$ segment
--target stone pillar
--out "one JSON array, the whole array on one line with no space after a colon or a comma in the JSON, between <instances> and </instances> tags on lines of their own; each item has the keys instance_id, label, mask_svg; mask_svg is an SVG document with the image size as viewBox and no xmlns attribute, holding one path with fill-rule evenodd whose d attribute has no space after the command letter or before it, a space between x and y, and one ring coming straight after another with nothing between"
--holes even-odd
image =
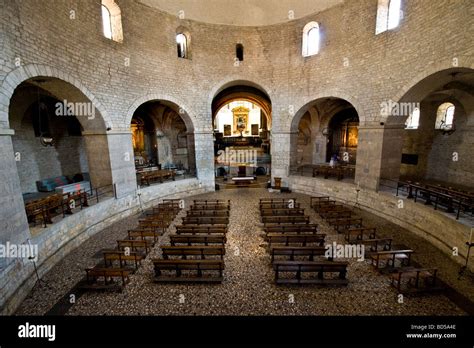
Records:
<instances>
[{"instance_id":1,"label":"stone pillar","mask_svg":"<svg viewBox=\"0 0 474 348\"><path fill-rule=\"evenodd\" d=\"M136 192L137 186L132 139L132 135L129 129L122 131L116 131L108 132L107 136L112 180L115 185L117 197L119 198Z\"/></svg>"},{"instance_id":2,"label":"stone pillar","mask_svg":"<svg viewBox=\"0 0 474 348\"><path fill-rule=\"evenodd\" d=\"M196 160L195 145L195 141L194 134L192 133L188 133L187 136L187 140L188 160L188 167L191 169L196 169Z\"/></svg>"},{"instance_id":3,"label":"stone pillar","mask_svg":"<svg viewBox=\"0 0 474 348\"><path fill-rule=\"evenodd\" d=\"M94 188L110 185L112 184L112 177L109 150L108 139L106 134L102 134L89 132L83 132L84 141L88 160L89 171L92 185Z\"/></svg>"},{"instance_id":4,"label":"stone pillar","mask_svg":"<svg viewBox=\"0 0 474 348\"><path fill-rule=\"evenodd\" d=\"M272 171L272 185L273 183L273 178L278 177L282 178L282 186L288 186L289 167L296 169L297 156L295 155L297 150L297 138L298 134L295 132L280 132L276 131L271 133L271 149Z\"/></svg>"},{"instance_id":5,"label":"stone pillar","mask_svg":"<svg viewBox=\"0 0 474 348\"><path fill-rule=\"evenodd\" d=\"M0 220L0 244L4 245L8 242L15 244L23 244L30 237L28 224L17 169L16 161L21 160L21 153L17 154L14 153L11 136L15 133L10 129L0 129ZM3 270L14 259L0 258L0 270ZM3 287L4 286L0 285L0 294Z\"/></svg>"},{"instance_id":6,"label":"stone pillar","mask_svg":"<svg viewBox=\"0 0 474 348\"><path fill-rule=\"evenodd\" d=\"M197 175L199 180L203 186L213 190L215 189L215 179L214 158L214 154L213 131L198 131L194 133L194 137L195 153Z\"/></svg>"},{"instance_id":7,"label":"stone pillar","mask_svg":"<svg viewBox=\"0 0 474 348\"><path fill-rule=\"evenodd\" d=\"M327 142L327 137L320 132L319 131L315 137L314 144L313 160L313 164L322 163L326 162Z\"/></svg>"},{"instance_id":8,"label":"stone pillar","mask_svg":"<svg viewBox=\"0 0 474 348\"><path fill-rule=\"evenodd\" d=\"M377 191L378 190L381 178L388 179L397 180L400 172L401 155L404 137L403 127L399 125L372 125L370 126L360 126L359 129L356 171L355 182L361 184L359 186Z\"/></svg>"}]
</instances>

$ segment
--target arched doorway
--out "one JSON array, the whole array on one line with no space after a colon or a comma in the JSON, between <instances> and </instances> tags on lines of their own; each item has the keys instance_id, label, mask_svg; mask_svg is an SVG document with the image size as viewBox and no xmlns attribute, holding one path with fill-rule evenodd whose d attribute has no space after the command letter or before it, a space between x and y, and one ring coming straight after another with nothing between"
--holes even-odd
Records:
<instances>
[{"instance_id":1,"label":"arched doorway","mask_svg":"<svg viewBox=\"0 0 474 348\"><path fill-rule=\"evenodd\" d=\"M389 118L397 121L404 128L401 147L400 179L438 184L461 189L472 189L474 180L474 166L470 155L474 133L474 70L468 69L453 68L440 71L425 78L413 86L397 104L401 106L410 106L407 113L398 118L393 115Z\"/></svg>"},{"instance_id":2,"label":"arched doorway","mask_svg":"<svg viewBox=\"0 0 474 348\"><path fill-rule=\"evenodd\" d=\"M242 185L250 187L266 187L271 174L271 126L272 122L271 111L271 100L263 90L250 83L238 82L234 84L228 84L217 93L212 102L212 118L214 134L214 148L216 179L216 183L226 188L238 187Z\"/></svg>"},{"instance_id":3,"label":"arched doorway","mask_svg":"<svg viewBox=\"0 0 474 348\"><path fill-rule=\"evenodd\" d=\"M152 180L145 180L146 185L152 182L160 183L167 179L177 179L196 176L196 168L193 126L186 112L173 102L162 100L152 100L142 104L134 111L131 121L132 144L134 153L134 161L139 185L143 184L142 177L147 175L155 178Z\"/></svg>"},{"instance_id":4,"label":"arched doorway","mask_svg":"<svg viewBox=\"0 0 474 348\"><path fill-rule=\"evenodd\" d=\"M296 113L291 126L291 150L290 173L294 175L307 175L312 176L319 173L318 169L323 168L324 177L328 178L334 175L325 175L329 172L325 168L329 166L336 167L334 177L340 179L344 178L350 180L354 177L357 154L359 118L356 110L352 104L342 98L329 97L318 99L308 103ZM339 171L338 167L345 167Z\"/></svg>"},{"instance_id":5,"label":"arched doorway","mask_svg":"<svg viewBox=\"0 0 474 348\"><path fill-rule=\"evenodd\" d=\"M56 222L56 219L74 213L76 206L81 208L97 201L100 191L101 199L113 197L114 193L112 182L109 149L105 141L105 146L97 147L96 136L101 133L105 138L106 126L101 114L93 103L75 86L58 78L39 76L25 80L16 87L10 100L8 112L9 125L14 132L11 139L19 185L28 222L38 227ZM43 214L37 215L38 208Z\"/></svg>"}]
</instances>

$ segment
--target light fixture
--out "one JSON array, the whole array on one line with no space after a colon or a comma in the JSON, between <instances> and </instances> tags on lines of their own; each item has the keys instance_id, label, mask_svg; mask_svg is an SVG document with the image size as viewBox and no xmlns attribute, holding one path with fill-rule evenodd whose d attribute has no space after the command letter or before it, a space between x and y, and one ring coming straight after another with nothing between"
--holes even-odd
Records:
<instances>
[{"instance_id":1,"label":"light fixture","mask_svg":"<svg viewBox=\"0 0 474 348\"><path fill-rule=\"evenodd\" d=\"M45 147L50 146L54 146L54 141L53 137L44 134L41 123L41 114L43 111L46 115L46 119L47 118L49 117L48 108L46 104L40 100L40 89L41 88L37 87L37 92L38 114L38 126L40 134L40 143Z\"/></svg>"}]
</instances>

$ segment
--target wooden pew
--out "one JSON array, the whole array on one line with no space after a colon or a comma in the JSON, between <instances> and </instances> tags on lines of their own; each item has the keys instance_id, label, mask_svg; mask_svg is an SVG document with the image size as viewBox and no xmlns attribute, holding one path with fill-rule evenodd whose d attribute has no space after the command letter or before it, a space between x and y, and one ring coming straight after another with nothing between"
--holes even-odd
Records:
<instances>
[{"instance_id":1,"label":"wooden pew","mask_svg":"<svg viewBox=\"0 0 474 348\"><path fill-rule=\"evenodd\" d=\"M396 288L399 294L416 293L424 292L437 291L442 290L442 287L438 286L436 282L437 278L437 274L438 270L435 268L413 268L410 267L397 271L391 275L391 285Z\"/></svg>"},{"instance_id":2,"label":"wooden pew","mask_svg":"<svg viewBox=\"0 0 474 348\"><path fill-rule=\"evenodd\" d=\"M182 224L185 225L189 224L196 225L225 225L229 224L229 218L227 217L184 217L182 220Z\"/></svg>"},{"instance_id":3,"label":"wooden pew","mask_svg":"<svg viewBox=\"0 0 474 348\"><path fill-rule=\"evenodd\" d=\"M323 213L332 212L343 211L347 211L348 208L344 205L337 203L335 204L329 204L320 206L317 211L316 210L316 208L314 208L316 212L321 215Z\"/></svg>"},{"instance_id":4,"label":"wooden pew","mask_svg":"<svg viewBox=\"0 0 474 348\"><path fill-rule=\"evenodd\" d=\"M259 203L259 210L261 211L264 209L288 209L289 207L289 203L287 202L285 203ZM301 206L301 204L299 203L293 203L292 206L295 209L299 209Z\"/></svg>"},{"instance_id":5,"label":"wooden pew","mask_svg":"<svg viewBox=\"0 0 474 348\"><path fill-rule=\"evenodd\" d=\"M265 216L261 218L261 219L264 224L309 224L310 220L309 216Z\"/></svg>"},{"instance_id":6,"label":"wooden pew","mask_svg":"<svg viewBox=\"0 0 474 348\"><path fill-rule=\"evenodd\" d=\"M226 211L230 210L230 205L218 204L211 204L197 205L195 204L190 207L192 211L204 211L209 210L214 211L221 210Z\"/></svg>"},{"instance_id":7,"label":"wooden pew","mask_svg":"<svg viewBox=\"0 0 474 348\"><path fill-rule=\"evenodd\" d=\"M304 209L290 208L286 209L263 209L260 211L261 215L261 217L268 216L304 216Z\"/></svg>"},{"instance_id":8,"label":"wooden pew","mask_svg":"<svg viewBox=\"0 0 474 348\"><path fill-rule=\"evenodd\" d=\"M191 210L187 212L187 217L229 217L229 210Z\"/></svg>"},{"instance_id":9,"label":"wooden pew","mask_svg":"<svg viewBox=\"0 0 474 348\"><path fill-rule=\"evenodd\" d=\"M312 233L314 234L318 232L318 224L296 224L292 225L272 225L264 227L264 231L266 234L271 233L292 233L297 234Z\"/></svg>"},{"instance_id":10,"label":"wooden pew","mask_svg":"<svg viewBox=\"0 0 474 348\"><path fill-rule=\"evenodd\" d=\"M356 244L362 244L369 247L368 251L366 248L365 254L369 256L372 252L376 252L382 250L382 251L386 251L391 250L392 246L392 238L376 238L372 239L366 239L357 241Z\"/></svg>"},{"instance_id":11,"label":"wooden pew","mask_svg":"<svg viewBox=\"0 0 474 348\"><path fill-rule=\"evenodd\" d=\"M329 209L331 208L325 208L328 207L335 206L335 205L339 206L343 205L333 200L329 201L323 201L319 203L313 203L312 207L314 211L318 213L322 210L324 210L324 211Z\"/></svg>"},{"instance_id":12,"label":"wooden pew","mask_svg":"<svg viewBox=\"0 0 474 348\"><path fill-rule=\"evenodd\" d=\"M331 221L331 225L334 226L335 230L339 233L343 232L347 229L351 227L353 227L357 228L362 227L362 218L341 218L343 219L339 219L333 220Z\"/></svg>"},{"instance_id":13,"label":"wooden pew","mask_svg":"<svg viewBox=\"0 0 474 348\"><path fill-rule=\"evenodd\" d=\"M313 261L315 256L324 256L326 252L326 248L323 246L275 246L270 248L271 260L272 264L277 256L283 256L293 262L295 256L304 256L304 257L308 256L310 261ZM328 259L331 261L333 259Z\"/></svg>"},{"instance_id":14,"label":"wooden pew","mask_svg":"<svg viewBox=\"0 0 474 348\"><path fill-rule=\"evenodd\" d=\"M179 256L183 259L185 259L189 256L195 256L201 259L205 259L210 256L218 256L222 260L225 253L225 249L224 245L212 246L166 246L162 245L161 247L164 259L169 259L170 256Z\"/></svg>"},{"instance_id":15,"label":"wooden pew","mask_svg":"<svg viewBox=\"0 0 474 348\"><path fill-rule=\"evenodd\" d=\"M128 239L132 239L133 240L138 239L143 240L147 240L151 237L153 244L157 241L159 237L163 235L163 233L154 231L155 230L147 229L131 229L133 230L128 230Z\"/></svg>"},{"instance_id":16,"label":"wooden pew","mask_svg":"<svg viewBox=\"0 0 474 348\"><path fill-rule=\"evenodd\" d=\"M217 282L221 283L223 280L224 260L171 260L153 259L155 274L154 282ZM166 271L174 273L174 275L164 275L162 271ZM189 273L183 276L182 271ZM191 272L195 273L194 275L188 274ZM208 275L203 275L205 271Z\"/></svg>"},{"instance_id":17,"label":"wooden pew","mask_svg":"<svg viewBox=\"0 0 474 348\"><path fill-rule=\"evenodd\" d=\"M367 235L368 239L372 239L376 238L376 228L370 227L358 227L356 228L351 228L347 229L344 231L345 235L344 239L348 242L359 241L367 238L364 237Z\"/></svg>"},{"instance_id":18,"label":"wooden pew","mask_svg":"<svg viewBox=\"0 0 474 348\"><path fill-rule=\"evenodd\" d=\"M230 206L230 200L193 200L193 205L197 206L208 205L215 205Z\"/></svg>"},{"instance_id":19,"label":"wooden pew","mask_svg":"<svg viewBox=\"0 0 474 348\"><path fill-rule=\"evenodd\" d=\"M330 224L331 224L331 220L337 219L340 218L349 218L354 217L355 213L349 209L344 209L346 210L330 211L320 213L321 218L325 220Z\"/></svg>"},{"instance_id":20,"label":"wooden pew","mask_svg":"<svg viewBox=\"0 0 474 348\"><path fill-rule=\"evenodd\" d=\"M277 261L272 264L275 271L275 280L276 284L307 284L342 285L347 285L348 281L346 278L348 262L322 261L318 262L310 261ZM310 273L317 274L317 278L303 278L301 273ZM282 278L280 273L293 273L296 275L290 278ZM338 273L337 278L328 278L324 275Z\"/></svg>"},{"instance_id":21,"label":"wooden pew","mask_svg":"<svg viewBox=\"0 0 474 348\"><path fill-rule=\"evenodd\" d=\"M314 208L314 205L319 205L323 202L327 202L331 201L331 200L329 196L322 195L324 196L314 196L310 197L310 204L311 208ZM335 202L334 200L333 202Z\"/></svg>"},{"instance_id":22,"label":"wooden pew","mask_svg":"<svg viewBox=\"0 0 474 348\"><path fill-rule=\"evenodd\" d=\"M147 240L117 240L118 250L125 250L125 248L129 248L129 251L142 251L144 255L148 254L153 244L151 241Z\"/></svg>"},{"instance_id":23,"label":"wooden pew","mask_svg":"<svg viewBox=\"0 0 474 348\"><path fill-rule=\"evenodd\" d=\"M228 231L227 227L215 227L211 226L193 225L179 225L181 226L176 226L176 234L180 235L181 234L219 234L225 235Z\"/></svg>"},{"instance_id":24,"label":"wooden pew","mask_svg":"<svg viewBox=\"0 0 474 348\"><path fill-rule=\"evenodd\" d=\"M410 266L411 258L411 254L415 251L408 249L406 250L399 250L379 251L375 252L370 255L372 265L378 270L382 264L386 268L397 269L395 264L397 260L400 261L401 266Z\"/></svg>"},{"instance_id":25,"label":"wooden pew","mask_svg":"<svg viewBox=\"0 0 474 348\"><path fill-rule=\"evenodd\" d=\"M206 235L202 236L188 235L170 235L170 243L173 247L177 244L187 244L185 245L202 244L206 245L213 244L222 244L222 245L226 243L226 235Z\"/></svg>"},{"instance_id":26,"label":"wooden pew","mask_svg":"<svg viewBox=\"0 0 474 348\"><path fill-rule=\"evenodd\" d=\"M176 173L172 170L156 170L154 171L140 173L140 180L142 187L145 183L148 186L150 186L150 182L158 181L163 184L163 179L167 179L171 178L174 182Z\"/></svg>"},{"instance_id":27,"label":"wooden pew","mask_svg":"<svg viewBox=\"0 0 474 348\"><path fill-rule=\"evenodd\" d=\"M135 265L136 270L141 263L141 262L144 257L143 255L136 252L128 252L117 250L103 250L104 263L107 267L107 265L111 267L113 266L113 261L119 261L120 268L124 268L128 260L129 261L133 261Z\"/></svg>"},{"instance_id":28,"label":"wooden pew","mask_svg":"<svg viewBox=\"0 0 474 348\"><path fill-rule=\"evenodd\" d=\"M123 268L115 268L96 267L92 268L86 268L86 284L83 285L82 288L91 289L107 289L116 288L119 286L113 281L116 277L122 280L122 286L118 288L125 287L129 280L129 276L132 272L132 270ZM103 279L103 283L97 282L101 279Z\"/></svg>"},{"instance_id":29,"label":"wooden pew","mask_svg":"<svg viewBox=\"0 0 474 348\"><path fill-rule=\"evenodd\" d=\"M299 244L303 246L307 246L309 244L317 244L320 246L324 246L326 234L308 235L297 234L295 235L276 233L268 233L267 236L267 240L270 248L275 244L283 244L286 246L290 246L290 244Z\"/></svg>"},{"instance_id":30,"label":"wooden pew","mask_svg":"<svg viewBox=\"0 0 474 348\"><path fill-rule=\"evenodd\" d=\"M296 198L286 198L270 199L264 198L259 200L259 204L273 204L277 203L282 204L296 203Z\"/></svg>"}]
</instances>

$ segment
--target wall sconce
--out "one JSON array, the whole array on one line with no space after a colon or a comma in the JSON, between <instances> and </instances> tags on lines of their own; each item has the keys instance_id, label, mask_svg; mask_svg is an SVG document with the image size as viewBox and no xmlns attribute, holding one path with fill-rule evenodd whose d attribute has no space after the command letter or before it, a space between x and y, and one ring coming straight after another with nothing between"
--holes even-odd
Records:
<instances>
[{"instance_id":1,"label":"wall sconce","mask_svg":"<svg viewBox=\"0 0 474 348\"><path fill-rule=\"evenodd\" d=\"M54 146L54 139L51 137L45 137L41 136L40 139L41 144L46 147L49 146Z\"/></svg>"}]
</instances>

